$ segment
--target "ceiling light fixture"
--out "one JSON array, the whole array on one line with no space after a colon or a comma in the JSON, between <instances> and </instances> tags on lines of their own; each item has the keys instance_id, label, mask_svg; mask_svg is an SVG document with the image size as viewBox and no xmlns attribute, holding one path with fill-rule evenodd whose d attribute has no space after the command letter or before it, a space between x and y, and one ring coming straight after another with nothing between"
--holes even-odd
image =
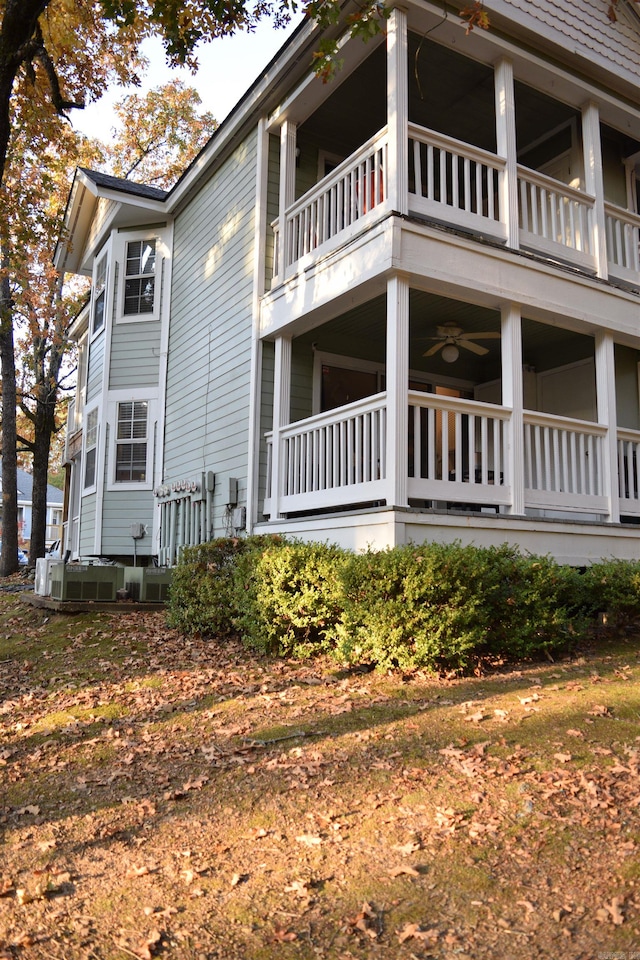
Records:
<instances>
[{"instance_id":1,"label":"ceiling light fixture","mask_svg":"<svg viewBox=\"0 0 640 960\"><path fill-rule=\"evenodd\" d=\"M459 355L459 351L457 347L453 344L446 344L443 348L441 354L443 360L448 363L453 363L458 359Z\"/></svg>"}]
</instances>

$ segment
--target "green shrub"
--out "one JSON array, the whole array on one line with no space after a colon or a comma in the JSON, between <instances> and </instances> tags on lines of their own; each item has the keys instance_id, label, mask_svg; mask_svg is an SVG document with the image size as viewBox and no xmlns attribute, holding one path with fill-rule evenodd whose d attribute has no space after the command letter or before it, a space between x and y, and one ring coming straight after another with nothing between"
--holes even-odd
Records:
<instances>
[{"instance_id":1,"label":"green shrub","mask_svg":"<svg viewBox=\"0 0 640 960\"><path fill-rule=\"evenodd\" d=\"M635 561L615 560L611 559L595 564L587 568L583 574L584 590L592 614L602 613L607 614L609 625L618 626L637 619L640 615L640 563Z\"/></svg>"},{"instance_id":2,"label":"green shrub","mask_svg":"<svg viewBox=\"0 0 640 960\"><path fill-rule=\"evenodd\" d=\"M186 634L201 634L207 636L223 637L233 632L235 614L234 573L238 560L244 553L258 549L258 545L273 541L273 537L250 537L246 538L219 538L210 542L184 549L174 570L168 608L168 623Z\"/></svg>"},{"instance_id":3,"label":"green shrub","mask_svg":"<svg viewBox=\"0 0 640 960\"><path fill-rule=\"evenodd\" d=\"M351 558L343 570L344 612L337 629L337 653L349 662L366 660L385 668L442 667L465 668L473 657L487 653L516 656L531 656L567 643L572 634L577 613L568 602L577 573L546 558L523 557L507 545L494 548L429 543L419 546L411 545Z\"/></svg>"},{"instance_id":4,"label":"green shrub","mask_svg":"<svg viewBox=\"0 0 640 960\"><path fill-rule=\"evenodd\" d=\"M236 626L246 642L260 651L303 657L330 650L334 646L335 625L341 613L340 567L346 562L347 553L335 546L318 543L280 541L244 553L236 563L235 584Z\"/></svg>"}]
</instances>

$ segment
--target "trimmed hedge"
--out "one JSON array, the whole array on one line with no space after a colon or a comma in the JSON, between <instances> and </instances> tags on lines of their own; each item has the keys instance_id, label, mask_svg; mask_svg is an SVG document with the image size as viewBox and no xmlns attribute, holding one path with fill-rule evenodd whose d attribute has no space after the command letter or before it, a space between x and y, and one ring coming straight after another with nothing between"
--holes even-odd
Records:
<instances>
[{"instance_id":1,"label":"trimmed hedge","mask_svg":"<svg viewBox=\"0 0 640 960\"><path fill-rule=\"evenodd\" d=\"M326 652L347 663L368 662L380 668L463 669L480 656L533 657L564 648L585 634L597 613L606 611L614 625L640 616L640 563L607 560L584 571L558 564L549 557L524 556L508 545L489 548L430 542L357 555L332 545L284 540L276 535L238 539L222 539L184 550L174 573L169 609L169 623L184 632L222 638L237 632L246 644L265 653L304 657Z\"/></svg>"}]
</instances>

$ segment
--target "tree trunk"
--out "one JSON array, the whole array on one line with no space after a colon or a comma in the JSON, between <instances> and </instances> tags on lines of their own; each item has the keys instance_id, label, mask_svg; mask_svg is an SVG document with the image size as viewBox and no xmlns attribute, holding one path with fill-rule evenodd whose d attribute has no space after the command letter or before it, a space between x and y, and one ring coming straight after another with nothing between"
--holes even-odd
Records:
<instances>
[{"instance_id":1,"label":"tree trunk","mask_svg":"<svg viewBox=\"0 0 640 960\"><path fill-rule=\"evenodd\" d=\"M0 557L0 576L6 576L18 570L17 458L16 447L16 384L13 322L9 279L5 271L0 281L0 358L2 385L2 549Z\"/></svg>"}]
</instances>

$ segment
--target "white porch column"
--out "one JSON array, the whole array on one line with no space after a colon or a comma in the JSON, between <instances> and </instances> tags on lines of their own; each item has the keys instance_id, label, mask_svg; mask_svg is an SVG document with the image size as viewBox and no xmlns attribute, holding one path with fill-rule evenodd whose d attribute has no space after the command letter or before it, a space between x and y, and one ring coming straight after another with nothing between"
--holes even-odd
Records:
<instances>
[{"instance_id":1,"label":"white porch column","mask_svg":"<svg viewBox=\"0 0 640 960\"><path fill-rule=\"evenodd\" d=\"M290 120L285 120L280 129L280 165L279 188L279 234L277 264L277 276L283 278L287 264L287 243L285 217L286 210L295 199L296 144L297 140L297 124Z\"/></svg>"},{"instance_id":2,"label":"white porch column","mask_svg":"<svg viewBox=\"0 0 640 960\"><path fill-rule=\"evenodd\" d=\"M519 249L518 177L517 172L517 155L513 66L510 60L503 58L494 65L494 76L497 154L506 159L506 166L500 182L499 195L501 220L505 223L507 232L507 246L513 249Z\"/></svg>"},{"instance_id":3,"label":"white porch column","mask_svg":"<svg viewBox=\"0 0 640 960\"><path fill-rule=\"evenodd\" d=\"M246 532L251 534L257 519L257 510L260 434L260 417L262 378L262 344L260 340L260 300L265 291L265 242L267 227L268 155L268 135L264 118L258 122L257 141L256 184L256 202L254 232L254 258L252 312L252 334L249 412L249 428L246 515Z\"/></svg>"},{"instance_id":4,"label":"white porch column","mask_svg":"<svg viewBox=\"0 0 640 960\"><path fill-rule=\"evenodd\" d=\"M280 336L275 342L274 379L272 453L271 500L272 505L271 514L271 519L276 519L281 516L280 503L283 479L284 459L284 452L280 436L280 429L289 423L290 415L291 355L291 338Z\"/></svg>"},{"instance_id":5,"label":"white porch column","mask_svg":"<svg viewBox=\"0 0 640 960\"><path fill-rule=\"evenodd\" d=\"M617 459L617 419L615 377L615 359L613 338L610 333L602 331L596 334L595 343L596 391L597 401L597 415L599 423L607 426L607 433L603 440L602 468L604 493L609 503L609 522L616 523L620 521L619 496L619 487Z\"/></svg>"},{"instance_id":6,"label":"white porch column","mask_svg":"<svg viewBox=\"0 0 640 960\"><path fill-rule=\"evenodd\" d=\"M604 205L604 190L599 111L598 106L591 101L582 106L582 129L585 176L585 191L595 197L591 242L596 263L597 276L604 279L608 278L605 216Z\"/></svg>"},{"instance_id":7,"label":"white porch column","mask_svg":"<svg viewBox=\"0 0 640 960\"><path fill-rule=\"evenodd\" d=\"M401 214L408 214L408 96L407 17L405 11L396 7L391 12L387 27L387 113L388 135L387 178L387 193L392 209Z\"/></svg>"},{"instance_id":8,"label":"white porch column","mask_svg":"<svg viewBox=\"0 0 640 960\"><path fill-rule=\"evenodd\" d=\"M387 400L386 455L387 506L407 506L408 444L408 385L409 363L409 284L404 278L395 276L387 282L387 332L386 355L386 386Z\"/></svg>"},{"instance_id":9,"label":"white porch column","mask_svg":"<svg viewBox=\"0 0 640 960\"><path fill-rule=\"evenodd\" d=\"M523 515L525 511L524 484L524 435L523 412L523 374L521 317L519 308L512 304L502 308L501 339L502 384L502 404L512 410L509 428L509 445L507 455L508 478L511 488L511 503L507 509L510 514Z\"/></svg>"}]
</instances>

